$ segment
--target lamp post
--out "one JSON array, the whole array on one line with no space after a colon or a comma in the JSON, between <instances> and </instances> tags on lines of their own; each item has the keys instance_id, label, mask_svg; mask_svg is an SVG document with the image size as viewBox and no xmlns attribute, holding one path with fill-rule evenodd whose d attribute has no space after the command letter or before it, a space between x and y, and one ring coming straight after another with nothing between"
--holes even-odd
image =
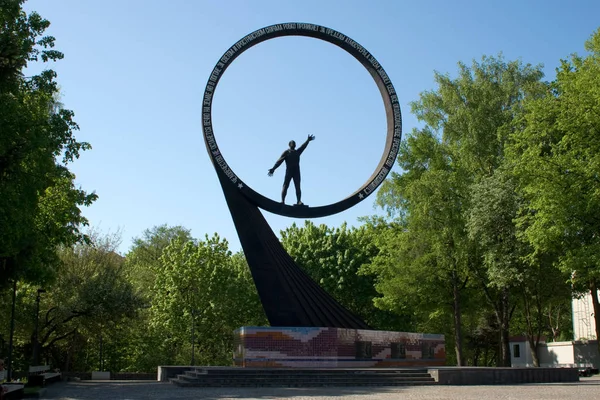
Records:
<instances>
[{"instance_id":1,"label":"lamp post","mask_svg":"<svg viewBox=\"0 0 600 400\"><path fill-rule=\"evenodd\" d=\"M99 357L100 371L103 371L104 364L103 359L103 343L102 328L102 324L100 328L99 345Z\"/></svg>"},{"instance_id":2,"label":"lamp post","mask_svg":"<svg viewBox=\"0 0 600 400\"><path fill-rule=\"evenodd\" d=\"M8 382L12 380L12 372L13 350L13 340L14 334L15 314L16 295L17 287L17 281L15 278L13 281L12 310L11 308L10 336L9 341L8 364L7 369L7 374L6 378Z\"/></svg>"},{"instance_id":3,"label":"lamp post","mask_svg":"<svg viewBox=\"0 0 600 400\"><path fill-rule=\"evenodd\" d=\"M43 289L37 289L36 306L36 314L35 325L33 345L33 365L36 366L38 365L39 353L38 329L39 323L39 318L40 298L41 294L47 292Z\"/></svg>"}]
</instances>

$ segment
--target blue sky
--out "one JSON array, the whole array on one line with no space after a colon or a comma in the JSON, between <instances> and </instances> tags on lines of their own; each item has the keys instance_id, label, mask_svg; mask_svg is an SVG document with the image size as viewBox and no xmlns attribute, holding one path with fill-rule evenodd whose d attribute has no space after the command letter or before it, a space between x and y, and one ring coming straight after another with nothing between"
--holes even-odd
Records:
<instances>
[{"instance_id":1,"label":"blue sky","mask_svg":"<svg viewBox=\"0 0 600 400\"><path fill-rule=\"evenodd\" d=\"M74 110L81 129L77 139L90 142L93 147L71 166L81 187L99 194L98 202L83 211L93 226L103 231L123 231L122 252L129 250L132 238L153 226L163 224L186 226L197 238L216 232L228 239L234 252L240 248L233 223L201 136L201 107L203 90L214 64L233 43L260 27L283 22L310 22L338 30L366 47L385 68L399 94L403 116L403 133L418 125L408 106L422 91L434 89L433 71L455 74L457 62L503 53L507 60L520 59L525 63L542 64L549 81L561 59L574 52L582 53L585 40L600 26L600 1L591 1L355 1L351 0L253 1L54 0L30 0L24 5L27 11L35 10L53 23L46 33L56 36L56 46L66 57L51 67L58 71L64 106ZM385 116L382 100L371 77L353 58L331 44L308 38L277 38L245 51L227 70L217 88L213 105L213 128L222 153L236 174L262 194L277 200L280 196L284 167L269 179L267 172L292 138L301 143L309 133L317 136L302 156L303 201L309 205L323 205L340 200L359 188L375 169L385 143ZM313 221L336 227L345 221L357 225L357 217L374 214L374 195L344 213ZM266 213L274 232L301 221ZM295 199L290 189L288 203Z\"/></svg>"}]
</instances>

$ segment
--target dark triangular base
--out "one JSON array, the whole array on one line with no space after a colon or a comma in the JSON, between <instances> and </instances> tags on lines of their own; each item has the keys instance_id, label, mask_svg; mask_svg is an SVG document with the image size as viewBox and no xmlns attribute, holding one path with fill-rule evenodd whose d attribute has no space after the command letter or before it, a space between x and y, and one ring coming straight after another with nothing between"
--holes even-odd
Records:
<instances>
[{"instance_id":1,"label":"dark triangular base","mask_svg":"<svg viewBox=\"0 0 600 400\"><path fill-rule=\"evenodd\" d=\"M271 326L292 327L329 327L363 329L371 329L367 324L351 312L343 307L307 275L292 259L283 247L258 208L244 197L222 172L217 167L217 172L243 249L267 317Z\"/></svg>"}]
</instances>

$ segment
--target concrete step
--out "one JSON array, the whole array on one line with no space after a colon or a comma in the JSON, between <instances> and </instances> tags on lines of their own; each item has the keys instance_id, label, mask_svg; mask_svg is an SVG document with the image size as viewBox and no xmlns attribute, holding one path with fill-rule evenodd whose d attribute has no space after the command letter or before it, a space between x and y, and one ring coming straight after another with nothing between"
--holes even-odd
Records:
<instances>
[{"instance_id":1,"label":"concrete step","mask_svg":"<svg viewBox=\"0 0 600 400\"><path fill-rule=\"evenodd\" d=\"M374 387L389 386L404 386L433 385L437 383L433 380L427 381L412 381L408 380L398 381L358 381L349 379L325 382L311 382L281 381L282 382L266 380L261 382L230 382L226 383L194 381L195 382L183 381L175 378L170 381L180 387L341 387L370 386Z\"/></svg>"},{"instance_id":2,"label":"concrete step","mask_svg":"<svg viewBox=\"0 0 600 400\"><path fill-rule=\"evenodd\" d=\"M388 379L353 379L346 377L342 377L335 379L301 379L285 377L275 378L271 377L265 378L266 377L249 379L239 378L225 378L203 379L191 379L181 376L176 378L179 382L202 383L229 384L234 385L240 383L251 383L274 382L279 382L288 383L292 382L301 383L322 383L343 382L347 381L371 383L377 383L412 382L433 382L434 378L428 377L400 378Z\"/></svg>"},{"instance_id":3,"label":"concrete step","mask_svg":"<svg viewBox=\"0 0 600 400\"><path fill-rule=\"evenodd\" d=\"M378 376L378 374L357 376L335 374L323 376L315 375L277 375L227 376L212 375L192 376L183 373L176 378L171 379L171 382L179 386L192 387L317 387L334 386L338 387L351 386L389 386L412 385L430 385L436 383L430 375L426 374L399 374L399 376Z\"/></svg>"},{"instance_id":4,"label":"concrete step","mask_svg":"<svg viewBox=\"0 0 600 400\"><path fill-rule=\"evenodd\" d=\"M192 368L170 380L175 385L189 387L319 387L334 386L338 387L351 386L389 386L412 385L429 385L437 383L425 369L418 368L402 369L346 369L342 368L330 369L317 369L301 368L297 369L283 368L210 368Z\"/></svg>"},{"instance_id":5,"label":"concrete step","mask_svg":"<svg viewBox=\"0 0 600 400\"><path fill-rule=\"evenodd\" d=\"M206 374L193 371L187 371L180 377L194 379L232 378L230 377L249 379L264 377L269 377L274 379L284 377L292 379L332 379L350 377L353 379L364 379L383 378L387 379L404 378L413 378L430 377L430 374L426 373L414 373L392 374L332 374L324 372L319 374L302 374L284 373L284 372L277 374L262 374L258 373L254 374L228 374L214 373Z\"/></svg>"},{"instance_id":6,"label":"concrete step","mask_svg":"<svg viewBox=\"0 0 600 400\"><path fill-rule=\"evenodd\" d=\"M269 371L257 370L248 369L250 370L208 370L196 369L184 371L186 374L202 376L213 375L254 376L292 375L297 376L314 376L325 375L359 376L366 375L371 376L375 375L388 376L408 375L417 374L428 374L427 370L375 371L328 370L324 369L306 371L308 370L277 369Z\"/></svg>"}]
</instances>

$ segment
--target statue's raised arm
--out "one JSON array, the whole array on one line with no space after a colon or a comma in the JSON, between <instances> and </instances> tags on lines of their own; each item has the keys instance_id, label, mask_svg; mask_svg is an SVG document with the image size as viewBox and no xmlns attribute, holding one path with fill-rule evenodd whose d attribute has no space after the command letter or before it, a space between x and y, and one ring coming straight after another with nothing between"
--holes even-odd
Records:
<instances>
[{"instance_id":1,"label":"statue's raised arm","mask_svg":"<svg viewBox=\"0 0 600 400\"><path fill-rule=\"evenodd\" d=\"M307 147L309 142L314 140L315 138L315 136L309 134L307 139L298 149L299 154L303 154L302 153L306 148Z\"/></svg>"}]
</instances>

